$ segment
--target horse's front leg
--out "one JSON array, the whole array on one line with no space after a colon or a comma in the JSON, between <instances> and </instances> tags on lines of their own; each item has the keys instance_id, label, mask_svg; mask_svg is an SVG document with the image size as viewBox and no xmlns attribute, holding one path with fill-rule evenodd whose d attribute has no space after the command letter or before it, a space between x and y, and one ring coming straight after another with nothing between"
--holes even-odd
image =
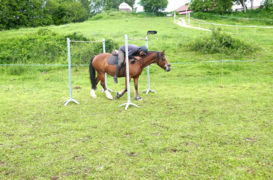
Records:
<instances>
[{"instance_id":1,"label":"horse's front leg","mask_svg":"<svg viewBox=\"0 0 273 180\"><path fill-rule=\"evenodd\" d=\"M116 97L118 99L124 95L127 91L127 77L125 77L125 89L121 92L117 92ZM131 80L131 75L129 78L129 83Z\"/></svg>"},{"instance_id":2,"label":"horse's front leg","mask_svg":"<svg viewBox=\"0 0 273 180\"><path fill-rule=\"evenodd\" d=\"M139 77L135 77L134 80L135 94L135 100L141 100L143 99L139 96L138 91L138 81Z\"/></svg>"}]
</instances>

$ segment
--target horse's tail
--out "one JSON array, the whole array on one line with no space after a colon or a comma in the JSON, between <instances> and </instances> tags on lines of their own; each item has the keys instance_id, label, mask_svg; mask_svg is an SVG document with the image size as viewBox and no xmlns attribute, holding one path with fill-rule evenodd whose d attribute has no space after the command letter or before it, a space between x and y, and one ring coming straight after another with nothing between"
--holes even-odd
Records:
<instances>
[{"instance_id":1,"label":"horse's tail","mask_svg":"<svg viewBox=\"0 0 273 180\"><path fill-rule=\"evenodd\" d=\"M94 57L92 57L89 65L90 80L91 81L92 89L96 90L94 89L96 89L96 84L97 86L96 81L96 72L92 64Z\"/></svg>"}]
</instances>

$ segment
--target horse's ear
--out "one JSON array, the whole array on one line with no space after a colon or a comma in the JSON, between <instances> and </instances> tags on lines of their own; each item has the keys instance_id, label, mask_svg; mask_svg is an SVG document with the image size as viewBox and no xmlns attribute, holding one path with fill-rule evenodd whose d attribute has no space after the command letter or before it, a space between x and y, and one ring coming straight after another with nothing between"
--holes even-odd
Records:
<instances>
[{"instance_id":1,"label":"horse's ear","mask_svg":"<svg viewBox=\"0 0 273 180\"><path fill-rule=\"evenodd\" d=\"M162 53L162 55L165 55L165 50L163 50Z\"/></svg>"}]
</instances>

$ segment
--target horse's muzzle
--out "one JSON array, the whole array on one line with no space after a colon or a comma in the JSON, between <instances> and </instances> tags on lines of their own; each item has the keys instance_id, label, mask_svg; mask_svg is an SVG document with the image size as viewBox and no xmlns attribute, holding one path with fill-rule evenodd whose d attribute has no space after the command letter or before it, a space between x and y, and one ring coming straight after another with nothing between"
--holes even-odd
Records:
<instances>
[{"instance_id":1,"label":"horse's muzzle","mask_svg":"<svg viewBox=\"0 0 273 180\"><path fill-rule=\"evenodd\" d=\"M171 64L166 64L165 67L165 69L168 73L171 69Z\"/></svg>"}]
</instances>

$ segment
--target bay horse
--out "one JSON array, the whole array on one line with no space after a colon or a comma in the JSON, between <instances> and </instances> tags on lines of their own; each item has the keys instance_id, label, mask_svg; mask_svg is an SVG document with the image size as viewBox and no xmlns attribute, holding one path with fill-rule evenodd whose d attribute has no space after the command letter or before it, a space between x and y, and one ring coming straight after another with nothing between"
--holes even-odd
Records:
<instances>
[{"instance_id":1,"label":"bay horse","mask_svg":"<svg viewBox=\"0 0 273 180\"><path fill-rule=\"evenodd\" d=\"M96 87L99 81L100 81L105 93L107 98L112 100L113 98L110 92L106 89L105 82L105 72L110 75L114 76L116 69L116 65L108 64L108 60L111 54L109 53L105 53L94 56L91 59L89 67L90 79L92 87L90 93L91 97L95 98L97 97L95 93ZM135 95L135 100L142 100L138 93L138 80L144 68L153 63L155 63L167 72L171 70L171 66L168 62L165 55L165 50L161 52L151 51L149 51L146 56L140 58L140 60L136 60L134 64L129 63L129 82L133 77L134 81ZM116 97L117 99L123 96L124 94L127 90L126 76L126 72L124 73L122 69L124 68L121 68L120 73L119 71L118 77L125 77L125 89L121 92L117 92ZM98 75L96 76L96 71Z\"/></svg>"}]
</instances>

